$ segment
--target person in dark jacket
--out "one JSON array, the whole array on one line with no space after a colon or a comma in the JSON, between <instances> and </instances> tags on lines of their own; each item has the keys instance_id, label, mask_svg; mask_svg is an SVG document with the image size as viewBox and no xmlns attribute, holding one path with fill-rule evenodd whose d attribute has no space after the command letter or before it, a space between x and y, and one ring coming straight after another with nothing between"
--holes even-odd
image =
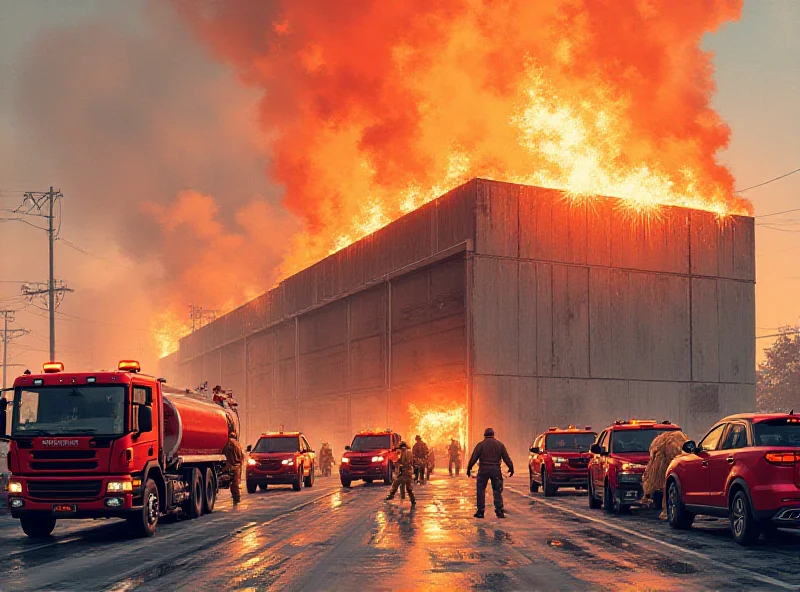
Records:
<instances>
[{"instance_id":1,"label":"person in dark jacket","mask_svg":"<svg viewBox=\"0 0 800 592\"><path fill-rule=\"evenodd\" d=\"M471 478L471 472L476 462L480 462L477 477L477 511L473 517L478 518L484 518L485 506L485 494L487 483L491 480L495 511L497 518L505 518L502 494L503 488L503 478L501 470L501 461L505 463L509 470L508 477L513 476L514 472L513 464L504 444L494 438L494 429L488 427L484 433L484 440L477 444L469 460L467 468L467 476Z\"/></svg>"}]
</instances>

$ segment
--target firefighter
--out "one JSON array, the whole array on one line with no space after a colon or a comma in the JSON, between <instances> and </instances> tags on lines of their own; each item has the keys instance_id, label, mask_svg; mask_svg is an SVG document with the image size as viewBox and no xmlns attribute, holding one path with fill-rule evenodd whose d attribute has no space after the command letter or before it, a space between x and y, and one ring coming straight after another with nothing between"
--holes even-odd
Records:
<instances>
[{"instance_id":1,"label":"firefighter","mask_svg":"<svg viewBox=\"0 0 800 592\"><path fill-rule=\"evenodd\" d=\"M689 438L679 429L662 433L653 440L649 449L650 456L642 479L644 498L648 500L652 500L654 508L661 511L660 518L666 520L666 513L663 508L663 495L667 468L674 458L681 454L683 445Z\"/></svg>"},{"instance_id":2,"label":"firefighter","mask_svg":"<svg viewBox=\"0 0 800 592\"><path fill-rule=\"evenodd\" d=\"M332 450L328 443L324 441L320 450L320 463L323 477L329 477L331 474L331 468L335 463Z\"/></svg>"},{"instance_id":3,"label":"firefighter","mask_svg":"<svg viewBox=\"0 0 800 592\"><path fill-rule=\"evenodd\" d=\"M448 450L449 460L448 465L448 469L450 476L453 476L453 470L455 467L455 473L457 477L460 473L462 450L459 442L454 438L452 438Z\"/></svg>"},{"instance_id":4,"label":"firefighter","mask_svg":"<svg viewBox=\"0 0 800 592\"><path fill-rule=\"evenodd\" d=\"M423 486L425 482L425 474L427 469L429 452L428 446L424 442L420 435L415 435L415 443L412 449L412 453L414 469L414 480Z\"/></svg>"},{"instance_id":5,"label":"firefighter","mask_svg":"<svg viewBox=\"0 0 800 592\"><path fill-rule=\"evenodd\" d=\"M505 445L494 438L493 428L486 428L484 435L484 440L477 444L469 460L467 467L467 476L471 478L471 471L476 462L480 462L477 478L477 511L474 515L475 518L484 518L485 506L485 492L487 484L491 480L495 511L497 518L505 518L502 494L503 488L503 478L501 470L501 459L509 469L508 477L512 477L514 473L513 463L508 455Z\"/></svg>"},{"instance_id":6,"label":"firefighter","mask_svg":"<svg viewBox=\"0 0 800 592\"><path fill-rule=\"evenodd\" d=\"M404 440L399 444L400 454L397 464L398 472L394 480L390 491L386 498L387 502L393 499L399 487L403 484L408 494L413 507L416 503L412 483L412 477L414 466L412 452L408 450L408 445Z\"/></svg>"},{"instance_id":7,"label":"firefighter","mask_svg":"<svg viewBox=\"0 0 800 592\"><path fill-rule=\"evenodd\" d=\"M435 452L433 447L429 447L429 451L426 476L426 481L430 481L433 471L435 467Z\"/></svg>"},{"instance_id":8,"label":"firefighter","mask_svg":"<svg viewBox=\"0 0 800 592\"><path fill-rule=\"evenodd\" d=\"M242 467L245 459L245 455L241 445L238 441L236 432L232 425L229 424L229 434L228 441L222 451L226 459L226 471L231 472L231 478L230 489L234 506L240 502L241 496L240 484Z\"/></svg>"}]
</instances>

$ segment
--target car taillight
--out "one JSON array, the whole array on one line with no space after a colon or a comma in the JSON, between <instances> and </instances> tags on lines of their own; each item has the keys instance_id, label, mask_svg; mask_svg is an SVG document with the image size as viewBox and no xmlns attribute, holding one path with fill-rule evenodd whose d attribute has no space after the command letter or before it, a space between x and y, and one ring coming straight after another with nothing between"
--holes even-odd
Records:
<instances>
[{"instance_id":1,"label":"car taillight","mask_svg":"<svg viewBox=\"0 0 800 592\"><path fill-rule=\"evenodd\" d=\"M765 460L772 464L786 466L793 465L798 460L800 460L800 453L792 452L769 452L765 454Z\"/></svg>"}]
</instances>

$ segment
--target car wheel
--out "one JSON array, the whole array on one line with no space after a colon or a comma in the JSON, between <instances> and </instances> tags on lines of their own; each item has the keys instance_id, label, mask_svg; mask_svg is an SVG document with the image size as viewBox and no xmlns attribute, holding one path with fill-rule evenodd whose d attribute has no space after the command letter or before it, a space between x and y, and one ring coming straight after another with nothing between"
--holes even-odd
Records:
<instances>
[{"instance_id":1,"label":"car wheel","mask_svg":"<svg viewBox=\"0 0 800 592\"><path fill-rule=\"evenodd\" d=\"M344 488L350 488L351 486L351 480L349 479L341 478L341 483Z\"/></svg>"},{"instance_id":2,"label":"car wheel","mask_svg":"<svg viewBox=\"0 0 800 592\"><path fill-rule=\"evenodd\" d=\"M160 514L160 506L158 489L155 483L152 479L147 479L143 492L143 508L127 518L128 525L132 533L136 537L152 537L155 533Z\"/></svg>"},{"instance_id":3,"label":"car wheel","mask_svg":"<svg viewBox=\"0 0 800 592\"><path fill-rule=\"evenodd\" d=\"M313 487L314 481L314 473L315 469L313 463L309 472L309 476L308 477L304 479L304 486L307 487Z\"/></svg>"},{"instance_id":4,"label":"car wheel","mask_svg":"<svg viewBox=\"0 0 800 592\"><path fill-rule=\"evenodd\" d=\"M694 520L695 515L687 510L681 498L680 491L676 481L673 480L669 482L666 499L666 512L668 522L671 528L683 530L690 528Z\"/></svg>"},{"instance_id":5,"label":"car wheel","mask_svg":"<svg viewBox=\"0 0 800 592\"><path fill-rule=\"evenodd\" d=\"M388 474L383 480L384 485L391 485L393 481L393 476L394 470L393 465L390 461L388 464Z\"/></svg>"},{"instance_id":6,"label":"car wheel","mask_svg":"<svg viewBox=\"0 0 800 592\"><path fill-rule=\"evenodd\" d=\"M262 483L264 484L259 484L258 487L261 491L267 491L268 487L268 484L266 483Z\"/></svg>"},{"instance_id":7,"label":"car wheel","mask_svg":"<svg viewBox=\"0 0 800 592\"><path fill-rule=\"evenodd\" d=\"M301 491L304 481L303 472L302 468L299 468L298 471L296 481L292 485L292 489L295 491Z\"/></svg>"},{"instance_id":8,"label":"car wheel","mask_svg":"<svg viewBox=\"0 0 800 592\"><path fill-rule=\"evenodd\" d=\"M614 513L615 505L610 486L607 481L604 486L602 505L604 511L608 513Z\"/></svg>"},{"instance_id":9,"label":"car wheel","mask_svg":"<svg viewBox=\"0 0 800 592\"><path fill-rule=\"evenodd\" d=\"M544 468L542 471L542 486L543 492L545 497L550 497L554 496L557 491L557 487L552 486L550 483L547 471Z\"/></svg>"},{"instance_id":10,"label":"car wheel","mask_svg":"<svg viewBox=\"0 0 800 592\"><path fill-rule=\"evenodd\" d=\"M213 512L215 504L217 491L216 478L214 471L210 468L207 468L205 473L204 484L203 509L203 514L209 514Z\"/></svg>"},{"instance_id":11,"label":"car wheel","mask_svg":"<svg viewBox=\"0 0 800 592\"><path fill-rule=\"evenodd\" d=\"M247 481L246 484L246 489L249 495L250 494L255 494L257 489L257 484L254 482Z\"/></svg>"},{"instance_id":12,"label":"car wheel","mask_svg":"<svg viewBox=\"0 0 800 592\"><path fill-rule=\"evenodd\" d=\"M537 482L533 480L533 471L528 471L528 476L530 477L531 483L531 493L535 493L540 490L539 489L539 485Z\"/></svg>"},{"instance_id":13,"label":"car wheel","mask_svg":"<svg viewBox=\"0 0 800 592\"><path fill-rule=\"evenodd\" d=\"M750 507L749 499L747 495L743 490L739 490L734 494L730 507L730 526L734 541L743 546L750 545L757 541L761 533L761 526L753 516Z\"/></svg>"},{"instance_id":14,"label":"car wheel","mask_svg":"<svg viewBox=\"0 0 800 592\"><path fill-rule=\"evenodd\" d=\"M21 528L28 537L39 538L50 536L56 525L56 518L49 516L27 515L23 515L20 520Z\"/></svg>"},{"instance_id":15,"label":"car wheel","mask_svg":"<svg viewBox=\"0 0 800 592\"><path fill-rule=\"evenodd\" d=\"M599 509L602 504L602 500L598 499L595 493L593 483L591 477L589 477L587 491L588 489L588 501L590 509Z\"/></svg>"},{"instance_id":16,"label":"car wheel","mask_svg":"<svg viewBox=\"0 0 800 592\"><path fill-rule=\"evenodd\" d=\"M373 483L373 479L369 478L364 479L364 480L366 484L371 485Z\"/></svg>"}]
</instances>

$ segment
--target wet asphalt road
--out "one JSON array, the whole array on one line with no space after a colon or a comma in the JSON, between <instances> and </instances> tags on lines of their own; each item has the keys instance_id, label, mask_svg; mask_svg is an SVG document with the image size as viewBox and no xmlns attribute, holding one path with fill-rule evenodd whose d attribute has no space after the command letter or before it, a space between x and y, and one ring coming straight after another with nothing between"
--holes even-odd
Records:
<instances>
[{"instance_id":1,"label":"wet asphalt road","mask_svg":"<svg viewBox=\"0 0 800 592\"><path fill-rule=\"evenodd\" d=\"M418 506L412 510L407 500L384 503L385 485L359 485L342 490L336 478L318 479L314 487L297 493L282 487L244 497L243 503L233 510L227 492L222 492L215 513L197 520L164 521L153 539L130 540L121 521L65 521L58 524L53 537L44 541L28 540L10 517L0 515L0 590L324 590L405 590L428 589L473 590L606 590L800 589L800 535L788 531L746 550L731 541L726 521L701 520L690 532L674 532L651 511L635 511L629 515L611 516L588 508L585 496L565 490L552 499L527 492L527 477L506 479L507 520L498 520L490 510L484 520L473 519L474 480L444 476L417 490Z\"/></svg>"}]
</instances>

